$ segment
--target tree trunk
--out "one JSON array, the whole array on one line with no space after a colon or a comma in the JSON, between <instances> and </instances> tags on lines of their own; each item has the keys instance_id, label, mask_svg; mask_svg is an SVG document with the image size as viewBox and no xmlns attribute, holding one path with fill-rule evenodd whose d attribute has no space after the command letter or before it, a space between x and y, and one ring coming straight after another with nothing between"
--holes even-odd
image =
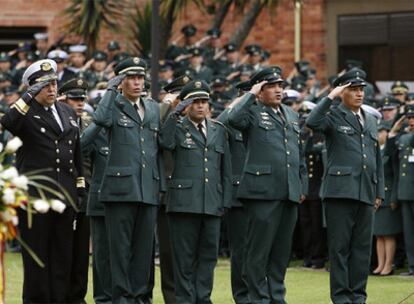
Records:
<instances>
[{"instance_id":1,"label":"tree trunk","mask_svg":"<svg viewBox=\"0 0 414 304\"><path fill-rule=\"evenodd\" d=\"M174 13L174 9L175 5L171 5L171 9L168 12L165 17L161 17L160 24L160 50L159 52L160 58L165 58L165 54L169 44L169 39L170 39L173 26L175 20Z\"/></svg>"},{"instance_id":2,"label":"tree trunk","mask_svg":"<svg viewBox=\"0 0 414 304\"><path fill-rule=\"evenodd\" d=\"M225 18L233 1L231 0L226 0L222 2L220 2L220 6L218 12L215 14L213 19L211 23L211 28L217 28L219 29L224 21Z\"/></svg>"},{"instance_id":3,"label":"tree trunk","mask_svg":"<svg viewBox=\"0 0 414 304\"><path fill-rule=\"evenodd\" d=\"M244 17L241 21L239 25L233 33L231 37L230 42L236 44L237 47L240 47L241 45L247 37L255 23L256 20L265 5L264 2L266 1L259 0L255 0L248 10Z\"/></svg>"}]
</instances>

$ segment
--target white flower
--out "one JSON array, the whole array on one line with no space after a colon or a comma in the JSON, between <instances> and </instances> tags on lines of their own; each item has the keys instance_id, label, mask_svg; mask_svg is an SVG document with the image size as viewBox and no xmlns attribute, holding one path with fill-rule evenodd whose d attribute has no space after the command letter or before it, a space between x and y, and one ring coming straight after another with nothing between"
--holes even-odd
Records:
<instances>
[{"instance_id":1,"label":"white flower","mask_svg":"<svg viewBox=\"0 0 414 304\"><path fill-rule=\"evenodd\" d=\"M51 206L52 210L53 210L59 213L63 213L64 209L65 211L66 206L62 201L55 199L53 200L51 200Z\"/></svg>"},{"instance_id":2,"label":"white flower","mask_svg":"<svg viewBox=\"0 0 414 304\"><path fill-rule=\"evenodd\" d=\"M16 226L17 226L19 222L18 218L19 217L15 215L13 216L12 216L11 220L13 225Z\"/></svg>"},{"instance_id":3,"label":"white flower","mask_svg":"<svg viewBox=\"0 0 414 304\"><path fill-rule=\"evenodd\" d=\"M45 200L38 199L33 202L33 205L34 209L40 213L45 213L49 210L50 206L48 202L44 201Z\"/></svg>"},{"instance_id":4,"label":"white flower","mask_svg":"<svg viewBox=\"0 0 414 304\"><path fill-rule=\"evenodd\" d=\"M3 150L3 146L4 147L3 143L0 143L0 152L4 151Z\"/></svg>"},{"instance_id":5,"label":"white flower","mask_svg":"<svg viewBox=\"0 0 414 304\"><path fill-rule=\"evenodd\" d=\"M18 177L18 172L16 168L15 167L11 167L1 172L0 177L5 180L9 180Z\"/></svg>"},{"instance_id":6,"label":"white flower","mask_svg":"<svg viewBox=\"0 0 414 304\"><path fill-rule=\"evenodd\" d=\"M28 190L28 181L29 181L27 177L23 175L21 175L12 179L11 183L17 187L17 188L25 190Z\"/></svg>"},{"instance_id":7,"label":"white flower","mask_svg":"<svg viewBox=\"0 0 414 304\"><path fill-rule=\"evenodd\" d=\"M13 153L17 151L23 144L23 142L18 137L14 137L14 138L7 142L5 149L6 152L9 153Z\"/></svg>"},{"instance_id":8,"label":"white flower","mask_svg":"<svg viewBox=\"0 0 414 304\"><path fill-rule=\"evenodd\" d=\"M2 198L3 203L7 205L12 204L15 202L15 189L8 188L4 190Z\"/></svg>"},{"instance_id":9,"label":"white flower","mask_svg":"<svg viewBox=\"0 0 414 304\"><path fill-rule=\"evenodd\" d=\"M12 221L13 215L7 210L1 212L1 217L2 221L4 221L6 223L10 221Z\"/></svg>"}]
</instances>

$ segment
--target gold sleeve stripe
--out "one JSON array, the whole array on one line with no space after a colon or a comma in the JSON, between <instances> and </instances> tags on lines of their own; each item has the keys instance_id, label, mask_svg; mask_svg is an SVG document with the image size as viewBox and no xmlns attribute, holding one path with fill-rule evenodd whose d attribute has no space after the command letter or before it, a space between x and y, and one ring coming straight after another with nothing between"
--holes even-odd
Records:
<instances>
[{"instance_id":1,"label":"gold sleeve stripe","mask_svg":"<svg viewBox=\"0 0 414 304\"><path fill-rule=\"evenodd\" d=\"M24 100L20 98L19 100L15 102L13 106L23 115L25 115L28 111L30 108L30 106L26 104L26 102Z\"/></svg>"},{"instance_id":2,"label":"gold sleeve stripe","mask_svg":"<svg viewBox=\"0 0 414 304\"><path fill-rule=\"evenodd\" d=\"M77 188L85 188L85 178L83 177L78 177L77 180Z\"/></svg>"}]
</instances>

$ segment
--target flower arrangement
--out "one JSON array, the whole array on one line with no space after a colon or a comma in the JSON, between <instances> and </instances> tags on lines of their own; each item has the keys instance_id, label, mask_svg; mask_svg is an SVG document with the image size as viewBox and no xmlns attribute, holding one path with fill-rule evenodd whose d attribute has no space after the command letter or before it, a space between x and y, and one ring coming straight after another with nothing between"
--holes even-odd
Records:
<instances>
[{"instance_id":1,"label":"flower arrangement","mask_svg":"<svg viewBox=\"0 0 414 304\"><path fill-rule=\"evenodd\" d=\"M18 170L6 159L11 157L24 143L17 137L13 137L5 146L0 143L0 245L0 304L4 302L4 284L3 251L5 241L16 239L42 268L44 264L20 237L17 231L19 220L17 213L18 207L27 211L28 226L31 227L32 221L32 215L35 213L45 213L51 210L61 213L65 210L66 206L62 201L66 199L70 203L74 205L72 200L64 188L60 186L57 182L46 176L40 175L49 169L40 170L29 172L23 175L19 175ZM29 186L36 188L40 198L30 197L28 193ZM56 199L48 199L46 194L52 194ZM45 182L56 187L55 189L47 186Z\"/></svg>"}]
</instances>

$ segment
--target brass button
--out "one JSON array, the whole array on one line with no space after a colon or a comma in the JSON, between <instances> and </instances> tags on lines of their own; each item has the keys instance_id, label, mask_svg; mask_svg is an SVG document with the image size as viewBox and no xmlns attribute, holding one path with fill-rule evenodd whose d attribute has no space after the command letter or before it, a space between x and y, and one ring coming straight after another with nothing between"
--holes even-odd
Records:
<instances>
[{"instance_id":1,"label":"brass button","mask_svg":"<svg viewBox=\"0 0 414 304\"><path fill-rule=\"evenodd\" d=\"M141 138L141 142L144 142L144 138Z\"/></svg>"},{"instance_id":2,"label":"brass button","mask_svg":"<svg viewBox=\"0 0 414 304\"><path fill-rule=\"evenodd\" d=\"M58 149L56 149L56 153L59 153L61 151Z\"/></svg>"},{"instance_id":3,"label":"brass button","mask_svg":"<svg viewBox=\"0 0 414 304\"><path fill-rule=\"evenodd\" d=\"M73 172L73 169L71 168L70 167L69 172Z\"/></svg>"},{"instance_id":4,"label":"brass button","mask_svg":"<svg viewBox=\"0 0 414 304\"><path fill-rule=\"evenodd\" d=\"M58 144L58 140L55 140L55 144L57 145Z\"/></svg>"},{"instance_id":5,"label":"brass button","mask_svg":"<svg viewBox=\"0 0 414 304\"><path fill-rule=\"evenodd\" d=\"M145 151L142 151L142 154L145 155Z\"/></svg>"},{"instance_id":6,"label":"brass button","mask_svg":"<svg viewBox=\"0 0 414 304\"><path fill-rule=\"evenodd\" d=\"M313 154L310 154L309 157L311 160L313 158Z\"/></svg>"},{"instance_id":7,"label":"brass button","mask_svg":"<svg viewBox=\"0 0 414 304\"><path fill-rule=\"evenodd\" d=\"M367 168L367 166L365 165L363 165L363 169L366 170Z\"/></svg>"},{"instance_id":8,"label":"brass button","mask_svg":"<svg viewBox=\"0 0 414 304\"><path fill-rule=\"evenodd\" d=\"M73 160L68 160L70 161L68 162L72 164L73 162Z\"/></svg>"},{"instance_id":9,"label":"brass button","mask_svg":"<svg viewBox=\"0 0 414 304\"><path fill-rule=\"evenodd\" d=\"M70 140L68 142L70 146L72 143L72 141Z\"/></svg>"},{"instance_id":10,"label":"brass button","mask_svg":"<svg viewBox=\"0 0 414 304\"><path fill-rule=\"evenodd\" d=\"M208 168L205 168L205 172L208 172Z\"/></svg>"},{"instance_id":11,"label":"brass button","mask_svg":"<svg viewBox=\"0 0 414 304\"><path fill-rule=\"evenodd\" d=\"M365 144L361 144L363 145L361 146L365 148L367 146Z\"/></svg>"},{"instance_id":12,"label":"brass button","mask_svg":"<svg viewBox=\"0 0 414 304\"><path fill-rule=\"evenodd\" d=\"M310 161L309 164L312 165L315 163L312 161Z\"/></svg>"},{"instance_id":13,"label":"brass button","mask_svg":"<svg viewBox=\"0 0 414 304\"><path fill-rule=\"evenodd\" d=\"M337 171L337 175L340 175L342 173L339 171Z\"/></svg>"},{"instance_id":14,"label":"brass button","mask_svg":"<svg viewBox=\"0 0 414 304\"><path fill-rule=\"evenodd\" d=\"M207 152L208 150L208 148L205 148L204 151Z\"/></svg>"},{"instance_id":15,"label":"brass button","mask_svg":"<svg viewBox=\"0 0 414 304\"><path fill-rule=\"evenodd\" d=\"M60 168L57 168L56 171L59 172L60 172Z\"/></svg>"},{"instance_id":16,"label":"brass button","mask_svg":"<svg viewBox=\"0 0 414 304\"><path fill-rule=\"evenodd\" d=\"M313 168L312 167L308 169L310 170L308 171L313 172Z\"/></svg>"},{"instance_id":17,"label":"brass button","mask_svg":"<svg viewBox=\"0 0 414 304\"><path fill-rule=\"evenodd\" d=\"M115 174L118 176L120 176L120 173L118 172Z\"/></svg>"},{"instance_id":18,"label":"brass button","mask_svg":"<svg viewBox=\"0 0 414 304\"><path fill-rule=\"evenodd\" d=\"M181 188L183 186L180 184L179 183L178 188Z\"/></svg>"},{"instance_id":19,"label":"brass button","mask_svg":"<svg viewBox=\"0 0 414 304\"><path fill-rule=\"evenodd\" d=\"M312 178L313 176L312 172L310 175L309 173L309 178Z\"/></svg>"},{"instance_id":20,"label":"brass button","mask_svg":"<svg viewBox=\"0 0 414 304\"><path fill-rule=\"evenodd\" d=\"M404 155L404 159L407 159L407 155Z\"/></svg>"},{"instance_id":21,"label":"brass button","mask_svg":"<svg viewBox=\"0 0 414 304\"><path fill-rule=\"evenodd\" d=\"M144 164L142 164L142 168L145 168L147 166Z\"/></svg>"},{"instance_id":22,"label":"brass button","mask_svg":"<svg viewBox=\"0 0 414 304\"><path fill-rule=\"evenodd\" d=\"M139 128L142 130L145 128L142 126Z\"/></svg>"},{"instance_id":23,"label":"brass button","mask_svg":"<svg viewBox=\"0 0 414 304\"><path fill-rule=\"evenodd\" d=\"M56 159L56 163L60 163L60 159Z\"/></svg>"},{"instance_id":24,"label":"brass button","mask_svg":"<svg viewBox=\"0 0 414 304\"><path fill-rule=\"evenodd\" d=\"M289 162L287 165L288 169L290 166Z\"/></svg>"},{"instance_id":25,"label":"brass button","mask_svg":"<svg viewBox=\"0 0 414 304\"><path fill-rule=\"evenodd\" d=\"M386 187L384 187L384 191L388 191L388 188Z\"/></svg>"},{"instance_id":26,"label":"brass button","mask_svg":"<svg viewBox=\"0 0 414 304\"><path fill-rule=\"evenodd\" d=\"M69 153L73 153L73 151L71 150L69 150Z\"/></svg>"},{"instance_id":27,"label":"brass button","mask_svg":"<svg viewBox=\"0 0 414 304\"><path fill-rule=\"evenodd\" d=\"M208 159L206 158L204 158L204 162L208 162Z\"/></svg>"},{"instance_id":28,"label":"brass button","mask_svg":"<svg viewBox=\"0 0 414 304\"><path fill-rule=\"evenodd\" d=\"M405 162L403 165L402 163L402 167L405 168L406 166Z\"/></svg>"},{"instance_id":29,"label":"brass button","mask_svg":"<svg viewBox=\"0 0 414 304\"><path fill-rule=\"evenodd\" d=\"M405 175L406 177L406 173L402 173L403 178Z\"/></svg>"},{"instance_id":30,"label":"brass button","mask_svg":"<svg viewBox=\"0 0 414 304\"><path fill-rule=\"evenodd\" d=\"M361 134L361 138L364 138L364 134Z\"/></svg>"},{"instance_id":31,"label":"brass button","mask_svg":"<svg viewBox=\"0 0 414 304\"><path fill-rule=\"evenodd\" d=\"M208 178L205 178L205 182L208 183Z\"/></svg>"},{"instance_id":32,"label":"brass button","mask_svg":"<svg viewBox=\"0 0 414 304\"><path fill-rule=\"evenodd\" d=\"M260 175L260 172L258 171L257 170L256 175Z\"/></svg>"},{"instance_id":33,"label":"brass button","mask_svg":"<svg viewBox=\"0 0 414 304\"><path fill-rule=\"evenodd\" d=\"M289 141L286 139L284 139L285 143L287 143Z\"/></svg>"},{"instance_id":34,"label":"brass button","mask_svg":"<svg viewBox=\"0 0 414 304\"><path fill-rule=\"evenodd\" d=\"M365 154L362 155L364 156L362 157L367 158L367 155Z\"/></svg>"},{"instance_id":35,"label":"brass button","mask_svg":"<svg viewBox=\"0 0 414 304\"><path fill-rule=\"evenodd\" d=\"M289 155L290 155L290 151L286 151L286 154Z\"/></svg>"},{"instance_id":36,"label":"brass button","mask_svg":"<svg viewBox=\"0 0 414 304\"><path fill-rule=\"evenodd\" d=\"M236 184L239 185L241 183L238 181L236 181Z\"/></svg>"}]
</instances>

